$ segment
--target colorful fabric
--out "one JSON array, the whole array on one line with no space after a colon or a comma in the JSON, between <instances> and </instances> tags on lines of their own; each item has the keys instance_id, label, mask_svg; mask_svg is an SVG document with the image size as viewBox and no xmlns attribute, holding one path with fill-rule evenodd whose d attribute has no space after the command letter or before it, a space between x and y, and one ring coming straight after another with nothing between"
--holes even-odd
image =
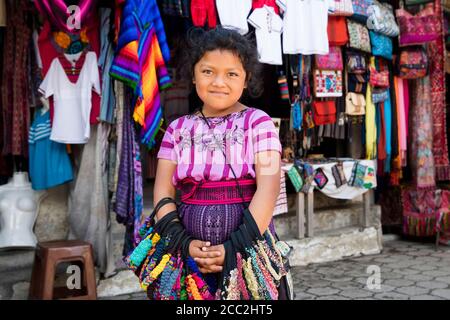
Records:
<instances>
[{"instance_id":1,"label":"colorful fabric","mask_svg":"<svg viewBox=\"0 0 450 320\"><path fill-rule=\"evenodd\" d=\"M191 0L191 8L190 6L191 11L192 21L195 26L200 27L204 27L207 22L208 28L215 28L217 24L217 17L216 13L215 0Z\"/></svg>"},{"instance_id":2,"label":"colorful fabric","mask_svg":"<svg viewBox=\"0 0 450 320\"><path fill-rule=\"evenodd\" d=\"M434 159L435 172L437 180L450 180L450 164L448 156L446 110L446 86L444 66L445 62L445 43L444 36L442 33L437 40L428 44L429 70L431 90L431 102L432 107L430 111L432 114L432 136L433 146L432 150ZM440 0L435 0L435 14L439 15L440 31L443 27L443 13Z\"/></svg>"},{"instance_id":3,"label":"colorful fabric","mask_svg":"<svg viewBox=\"0 0 450 320\"><path fill-rule=\"evenodd\" d=\"M274 10L276 14L280 14L279 8L277 4L276 5L276 0L253 0L252 7L254 9L261 8L265 6L265 5L274 8Z\"/></svg>"},{"instance_id":4,"label":"colorful fabric","mask_svg":"<svg viewBox=\"0 0 450 320\"><path fill-rule=\"evenodd\" d=\"M423 78L415 80L412 94L411 105L411 111L412 115L410 124L411 136L410 160L414 178L418 188L427 188L435 186L435 169L432 149L433 145L433 135L432 120L433 110L430 94L430 80L428 76Z\"/></svg>"},{"instance_id":5,"label":"colorful fabric","mask_svg":"<svg viewBox=\"0 0 450 320\"><path fill-rule=\"evenodd\" d=\"M37 110L35 118L29 132L29 163L30 177L33 190L44 190L67 182L73 179L72 167L65 144L61 144L50 140L51 128L49 111L42 114L41 110Z\"/></svg>"},{"instance_id":6,"label":"colorful fabric","mask_svg":"<svg viewBox=\"0 0 450 320\"><path fill-rule=\"evenodd\" d=\"M365 118L366 132L366 159L376 159L377 134L377 127L375 119L375 106L372 101L372 87L369 85L366 92L366 114ZM375 66L374 59L372 56L371 61L371 66Z\"/></svg>"},{"instance_id":7,"label":"colorful fabric","mask_svg":"<svg viewBox=\"0 0 450 320\"><path fill-rule=\"evenodd\" d=\"M212 117L208 119L211 126L211 131L198 113L187 115L175 120L169 125L163 138L158 156L159 159L170 160L177 163L177 168L172 178L172 182L175 186L187 176L197 181L209 180L214 181L235 179L229 165L224 162L224 156L222 150L226 150L227 160L235 171L237 178L246 177L256 178L254 165L256 153L264 151L275 150L281 153L281 146L276 128L271 118L263 111L253 108L248 108L220 117Z\"/></svg>"},{"instance_id":8,"label":"colorful fabric","mask_svg":"<svg viewBox=\"0 0 450 320\"><path fill-rule=\"evenodd\" d=\"M155 137L163 122L159 91L170 86L170 78L164 63L169 60L170 54L159 12L155 0L151 0L151 2L142 8L132 1L127 2L123 15L130 14L122 23L118 52L111 68L111 75L115 78L122 81L135 90L137 98L133 116L134 120L141 125L141 142L151 148L156 145ZM148 7L153 7L154 12L148 11Z\"/></svg>"},{"instance_id":9,"label":"colorful fabric","mask_svg":"<svg viewBox=\"0 0 450 320\"><path fill-rule=\"evenodd\" d=\"M28 129L30 125L30 111L28 98L30 94L28 84L28 67L27 60L32 33L28 23L30 13L28 9L29 3L24 0L7 2L7 14L9 27L6 29L4 41L5 46L3 57L3 73L1 93L2 105L3 147L2 153L5 155L9 154L27 157L28 153Z\"/></svg>"}]
</instances>

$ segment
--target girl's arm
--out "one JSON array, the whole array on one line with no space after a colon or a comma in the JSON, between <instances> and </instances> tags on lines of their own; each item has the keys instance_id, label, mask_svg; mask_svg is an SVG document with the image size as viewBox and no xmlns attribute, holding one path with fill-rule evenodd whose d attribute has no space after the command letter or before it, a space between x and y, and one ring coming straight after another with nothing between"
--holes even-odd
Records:
<instances>
[{"instance_id":1,"label":"girl's arm","mask_svg":"<svg viewBox=\"0 0 450 320\"><path fill-rule=\"evenodd\" d=\"M271 221L274 209L280 190L280 183L281 157L279 151L265 151L255 154L255 166L257 189L249 205L249 209L258 226L260 233L263 234L267 229Z\"/></svg>"}]
</instances>

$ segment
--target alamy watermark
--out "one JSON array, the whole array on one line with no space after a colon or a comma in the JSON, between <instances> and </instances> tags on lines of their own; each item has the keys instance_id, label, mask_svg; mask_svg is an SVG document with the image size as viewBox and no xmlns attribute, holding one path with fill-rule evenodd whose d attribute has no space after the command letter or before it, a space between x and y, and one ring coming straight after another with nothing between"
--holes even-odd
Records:
<instances>
[{"instance_id":1,"label":"alamy watermark","mask_svg":"<svg viewBox=\"0 0 450 320\"><path fill-rule=\"evenodd\" d=\"M366 285L367 289L372 290L381 290L381 268L377 265L371 265L367 267L366 272L366 273L370 274L366 282Z\"/></svg>"},{"instance_id":2,"label":"alamy watermark","mask_svg":"<svg viewBox=\"0 0 450 320\"><path fill-rule=\"evenodd\" d=\"M72 5L68 7L66 13L70 14L66 22L66 24L69 30L73 30L75 29L80 30L81 28L81 11L79 6L75 5Z\"/></svg>"},{"instance_id":3,"label":"alamy watermark","mask_svg":"<svg viewBox=\"0 0 450 320\"><path fill-rule=\"evenodd\" d=\"M81 289L81 270L79 266L77 265L71 265L67 268L66 273L71 274L68 278L66 282L67 288L71 290L77 289L77 290Z\"/></svg>"}]
</instances>

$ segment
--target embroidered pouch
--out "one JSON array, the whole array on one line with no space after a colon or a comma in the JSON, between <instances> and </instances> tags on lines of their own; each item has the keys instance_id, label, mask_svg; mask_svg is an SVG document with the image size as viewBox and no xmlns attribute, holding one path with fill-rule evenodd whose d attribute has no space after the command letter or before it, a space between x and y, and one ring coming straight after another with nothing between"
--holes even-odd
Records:
<instances>
[{"instance_id":1,"label":"embroidered pouch","mask_svg":"<svg viewBox=\"0 0 450 320\"><path fill-rule=\"evenodd\" d=\"M348 20L347 25L349 37L349 46L354 49L362 51L367 53L371 53L371 47L369 34L368 30L366 26L360 23L355 22L351 20Z\"/></svg>"},{"instance_id":2,"label":"embroidered pouch","mask_svg":"<svg viewBox=\"0 0 450 320\"><path fill-rule=\"evenodd\" d=\"M346 58L347 72L350 73L359 74L363 74L367 72L367 66L365 57L361 54L356 52L351 51L347 51L346 54Z\"/></svg>"},{"instance_id":3,"label":"embroidered pouch","mask_svg":"<svg viewBox=\"0 0 450 320\"><path fill-rule=\"evenodd\" d=\"M372 94L372 101L374 104L383 102L388 99L389 95L389 89L373 89Z\"/></svg>"},{"instance_id":4,"label":"embroidered pouch","mask_svg":"<svg viewBox=\"0 0 450 320\"><path fill-rule=\"evenodd\" d=\"M442 31L438 15L434 11L433 4L429 4L421 11L415 15L413 15L404 9L402 8L396 10L396 15L400 30L399 45L402 46L406 46L426 43L437 39Z\"/></svg>"},{"instance_id":5,"label":"embroidered pouch","mask_svg":"<svg viewBox=\"0 0 450 320\"><path fill-rule=\"evenodd\" d=\"M314 89L316 97L338 97L342 96L342 72L338 70L337 71L331 70L320 70L316 69L314 75Z\"/></svg>"},{"instance_id":6,"label":"embroidered pouch","mask_svg":"<svg viewBox=\"0 0 450 320\"><path fill-rule=\"evenodd\" d=\"M291 169L287 172L290 179L296 191L296 192L300 192L303 186L303 180L300 173L299 169L295 166L297 165L293 165Z\"/></svg>"},{"instance_id":7,"label":"embroidered pouch","mask_svg":"<svg viewBox=\"0 0 450 320\"><path fill-rule=\"evenodd\" d=\"M323 189L328 182L328 178L327 177L323 170L320 168L316 169L314 179L314 180L316 184L319 189Z\"/></svg>"},{"instance_id":8,"label":"embroidered pouch","mask_svg":"<svg viewBox=\"0 0 450 320\"><path fill-rule=\"evenodd\" d=\"M375 0L373 0L373 4L369 6L368 11L368 19L366 23L367 27L372 30L389 37L395 37L399 35L399 28L395 20L393 9L391 5L387 3L381 3Z\"/></svg>"},{"instance_id":9,"label":"embroidered pouch","mask_svg":"<svg viewBox=\"0 0 450 320\"><path fill-rule=\"evenodd\" d=\"M366 23L368 17L368 13L367 11L369 7L373 2L372 0L352 0L353 10L354 14L350 17L353 19L363 23Z\"/></svg>"},{"instance_id":10,"label":"embroidered pouch","mask_svg":"<svg viewBox=\"0 0 450 320\"><path fill-rule=\"evenodd\" d=\"M425 51L422 47L411 47L402 50L398 58L398 77L405 79L416 79L421 78L426 76L428 71L428 59L427 55Z\"/></svg>"},{"instance_id":11,"label":"embroidered pouch","mask_svg":"<svg viewBox=\"0 0 450 320\"><path fill-rule=\"evenodd\" d=\"M343 65L342 52L340 47L338 46L329 46L329 53L326 55L315 55L315 60L317 69L322 70L343 70Z\"/></svg>"},{"instance_id":12,"label":"embroidered pouch","mask_svg":"<svg viewBox=\"0 0 450 320\"><path fill-rule=\"evenodd\" d=\"M332 174L335 180L335 184L337 188L338 188L347 183L347 182L343 168L343 167L342 163L338 163L332 167Z\"/></svg>"},{"instance_id":13,"label":"embroidered pouch","mask_svg":"<svg viewBox=\"0 0 450 320\"><path fill-rule=\"evenodd\" d=\"M332 0L332 5L334 8L333 12L328 14L330 15L335 16L350 16L354 14L352 0Z\"/></svg>"},{"instance_id":14,"label":"embroidered pouch","mask_svg":"<svg viewBox=\"0 0 450 320\"><path fill-rule=\"evenodd\" d=\"M364 179L367 166L362 165L358 160L354 165L352 169L352 174L350 179L348 183L349 185L354 187L363 188L364 186Z\"/></svg>"},{"instance_id":15,"label":"embroidered pouch","mask_svg":"<svg viewBox=\"0 0 450 320\"><path fill-rule=\"evenodd\" d=\"M336 108L335 101L333 100L329 100L327 101L314 101L313 104L313 117L315 125L322 125L331 124L336 122Z\"/></svg>"},{"instance_id":16,"label":"embroidered pouch","mask_svg":"<svg viewBox=\"0 0 450 320\"><path fill-rule=\"evenodd\" d=\"M388 88L389 86L389 71L382 71L378 72L375 68L371 67L370 68L370 76L369 81L372 86L377 87Z\"/></svg>"},{"instance_id":17,"label":"embroidered pouch","mask_svg":"<svg viewBox=\"0 0 450 320\"><path fill-rule=\"evenodd\" d=\"M372 54L375 56L379 56L384 58L388 60L392 60L393 46L391 38L373 31L369 31L370 39L371 40Z\"/></svg>"}]
</instances>

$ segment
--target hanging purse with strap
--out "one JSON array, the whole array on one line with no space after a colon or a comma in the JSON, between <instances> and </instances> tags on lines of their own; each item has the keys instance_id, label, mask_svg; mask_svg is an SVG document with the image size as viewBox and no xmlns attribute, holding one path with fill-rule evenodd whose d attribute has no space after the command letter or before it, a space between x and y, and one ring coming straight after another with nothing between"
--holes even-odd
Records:
<instances>
[{"instance_id":1,"label":"hanging purse with strap","mask_svg":"<svg viewBox=\"0 0 450 320\"><path fill-rule=\"evenodd\" d=\"M428 72L428 59L427 55L425 51L422 47L409 47L402 50L399 55L397 64L398 68L398 77L405 79L416 79L421 78L426 76Z\"/></svg>"},{"instance_id":2,"label":"hanging purse with strap","mask_svg":"<svg viewBox=\"0 0 450 320\"><path fill-rule=\"evenodd\" d=\"M363 94L353 93L355 92L348 92L346 96L346 106L345 113L348 115L352 116L356 116L365 115L365 99Z\"/></svg>"},{"instance_id":3,"label":"hanging purse with strap","mask_svg":"<svg viewBox=\"0 0 450 320\"><path fill-rule=\"evenodd\" d=\"M314 101L313 104L313 117L315 125L322 125L331 124L336 122L336 105L334 100L328 100L324 101Z\"/></svg>"}]
</instances>

